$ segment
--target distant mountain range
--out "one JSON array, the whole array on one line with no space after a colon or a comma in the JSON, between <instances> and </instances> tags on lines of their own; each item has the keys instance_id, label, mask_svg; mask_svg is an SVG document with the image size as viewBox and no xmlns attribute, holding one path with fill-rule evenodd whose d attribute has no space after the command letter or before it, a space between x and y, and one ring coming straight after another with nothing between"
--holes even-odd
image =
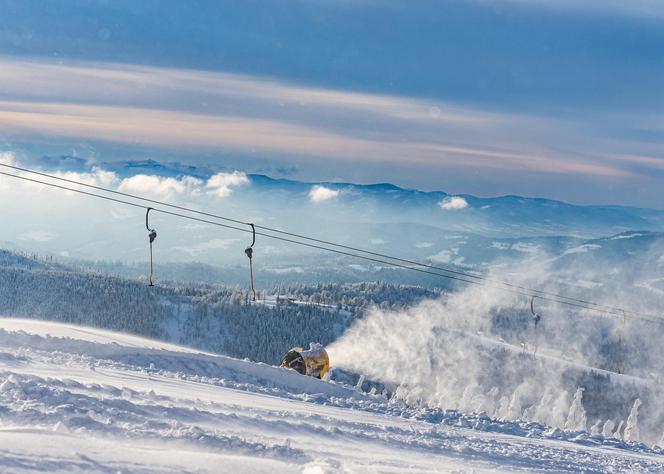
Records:
<instances>
[{"instance_id":1,"label":"distant mountain range","mask_svg":"<svg viewBox=\"0 0 664 474\"><path fill-rule=\"evenodd\" d=\"M310 182L274 178L261 174L248 174L249 183L233 186L229 195L219 199L207 195L204 187L198 196L182 195L163 199L177 204L197 207L216 214L384 254L476 271L511 262L531 262L557 265L561 271L584 261L588 269L619 267L625 272L647 268L647 278L654 279L664 268L664 211L617 206L582 206L547 199L510 196L483 198L467 195L450 195L441 191L426 192L402 188L389 183L363 184L332 182ZM108 211L98 212L97 202L88 200L79 201L94 211L85 223L99 230L93 234L80 232L77 222L70 222L67 216L46 220L44 214L36 213L39 229L26 224L17 237L7 231L0 235L0 247L73 258L77 260L122 261L129 265L136 263L142 274L146 257L143 216L128 214L108 219ZM204 279L204 272L214 281L223 276L230 277L229 270L218 276L208 268L194 268L197 263L240 268L229 281L244 281L246 260L243 250L248 236L205 225L186 225L181 220L154 216L160 225L156 253L159 265L177 262L179 270L169 271L169 278ZM336 255L259 236L255 249L255 265L272 280L307 281L359 281L365 279L400 281L398 275L387 274L371 262L356 261ZM216 166L196 166L179 163L161 163L154 160L90 163L76 156L44 157L25 166L49 170L88 172L95 166L113 172L124 178L141 174L175 178L190 176L205 180L218 173L235 171ZM139 194L152 196L149 186ZM44 231L49 231L48 238L40 238Z\"/></svg>"},{"instance_id":2,"label":"distant mountain range","mask_svg":"<svg viewBox=\"0 0 664 474\"><path fill-rule=\"evenodd\" d=\"M465 232L483 236L508 238L544 236L568 236L580 238L598 238L630 231L664 231L664 210L659 210L610 205L576 205L554 200L509 195L483 198L465 194L452 196L442 191L427 192L399 187L389 183L359 184L336 182L306 182L289 179L277 179L261 174L249 174L250 184L234 189L236 208L255 215L256 208L285 214L297 221L299 216L315 221L321 217L326 221L339 219L340 223L363 223L355 228L359 231L370 234L367 224L402 224L397 235L408 234L407 225L413 224L426 235L428 230L440 233ZM176 178L186 176L206 179L218 172L231 171L219 166L210 165L196 166L177 162L163 163L153 160L105 162L96 165L125 177L141 174L156 175ZM47 168L86 171L91 167L85 160L75 157L44 157L39 165ZM309 194L314 186L321 186L334 192L334 196L317 203L310 202ZM362 235L362 239L379 240L376 236Z\"/></svg>"}]
</instances>

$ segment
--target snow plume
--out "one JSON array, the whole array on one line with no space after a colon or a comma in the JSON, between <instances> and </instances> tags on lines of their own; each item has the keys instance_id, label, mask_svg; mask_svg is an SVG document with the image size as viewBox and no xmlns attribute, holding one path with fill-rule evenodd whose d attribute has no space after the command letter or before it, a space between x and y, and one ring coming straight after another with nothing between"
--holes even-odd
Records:
<instances>
[{"instance_id":1,"label":"snow plume","mask_svg":"<svg viewBox=\"0 0 664 474\"><path fill-rule=\"evenodd\" d=\"M467 208L469 204L463 197L457 196L451 196L446 198L439 202L440 207L445 210L461 210Z\"/></svg>"},{"instance_id":2,"label":"snow plume","mask_svg":"<svg viewBox=\"0 0 664 474\"><path fill-rule=\"evenodd\" d=\"M624 434L624 439L627 441L636 442L640 441L640 437L638 425L638 410L642 403L640 399L637 398L635 401L626 423Z\"/></svg>"},{"instance_id":3,"label":"snow plume","mask_svg":"<svg viewBox=\"0 0 664 474\"><path fill-rule=\"evenodd\" d=\"M317 203L329 200L335 198L340 194L338 190L334 190L320 185L316 185L311 188L309 195L309 200L314 203Z\"/></svg>"},{"instance_id":4,"label":"snow plume","mask_svg":"<svg viewBox=\"0 0 664 474\"><path fill-rule=\"evenodd\" d=\"M501 349L502 343L490 335L493 331L490 317L514 306L511 294L474 286L461 292L450 294L438 300L425 301L414 307L398 312L384 311L377 308L358 322L338 341L328 349L335 365L378 379L399 384L397 395L408 403L444 408L456 408L466 411L484 411L497 418L512 419L528 418L544 423L565 426L570 408L569 395L559 389L560 372L548 374L549 381L531 379L518 375L523 366L532 365L527 369L530 377L540 370L538 361L516 347L515 361L510 361L511 353ZM371 361L366 363L368 353Z\"/></svg>"},{"instance_id":5,"label":"snow plume","mask_svg":"<svg viewBox=\"0 0 664 474\"><path fill-rule=\"evenodd\" d=\"M347 330L345 334L328 348L333 365L395 386L395 396L411 405L487 413L494 418L531 421L570 431L586 431L593 425L595 430L622 436L622 425L626 426L624 436L626 441L642 441L654 444L659 439L664 416L659 382L652 383L650 372L662 374L662 351L657 341L663 328L648 326L630 320L623 326L621 319L590 312L581 312L535 299L535 309L544 316L535 330L528 299L492 286L472 286L400 311L388 311L375 307ZM512 283L532 286L548 292L563 292L552 283L552 271L520 269L523 278L516 278ZM610 375L616 370L617 354L622 354L623 372L626 367L627 351L630 355L629 374L639 378ZM642 402L633 402L638 398L644 400L637 429L637 412ZM628 307L639 308L627 299L618 300ZM488 278L501 279L489 273Z\"/></svg>"},{"instance_id":6,"label":"snow plume","mask_svg":"<svg viewBox=\"0 0 664 474\"><path fill-rule=\"evenodd\" d=\"M583 388L578 388L575 393L573 401L570 407L565 426L565 430L576 431L583 431L587 430L587 415L582 403L582 399L584 390Z\"/></svg>"}]
</instances>

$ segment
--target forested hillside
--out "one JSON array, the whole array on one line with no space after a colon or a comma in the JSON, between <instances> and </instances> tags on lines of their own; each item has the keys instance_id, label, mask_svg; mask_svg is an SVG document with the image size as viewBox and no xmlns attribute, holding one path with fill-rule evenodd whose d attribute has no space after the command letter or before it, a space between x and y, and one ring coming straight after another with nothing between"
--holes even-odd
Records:
<instances>
[{"instance_id":1,"label":"forested hillside","mask_svg":"<svg viewBox=\"0 0 664 474\"><path fill-rule=\"evenodd\" d=\"M653 414L642 424L655 434L661 417L651 383L627 377L619 381L620 390L612 390L616 382L609 374L620 370L649 377L643 370L652 365L637 349L645 343L646 328L638 328L629 339L620 340L610 320L601 319L589 324L580 318L571 324L543 320L540 355L535 357L536 349L531 317L526 308L512 305L495 308L480 317L486 319L486 333L468 328L466 319L475 317L472 307L449 308L439 307L432 314L426 306L445 304L455 294L423 287L371 282L339 284L285 284L259 291L256 303L251 300L247 287L167 282L151 288L143 281L105 275L98 272L71 268L47 258L0 251L0 315L58 321L120 331L269 364L278 364L287 349L314 341L333 346L344 335L346 342L341 357L360 353L351 368L408 393L408 404L431 404L428 393L435 394L440 390L425 383L431 376L395 380L366 364L366 352L388 354L399 364L405 363L413 374L450 374L445 399L435 402L470 410L481 410L505 419L526 418L555 425L559 422L529 408L530 404L573 403L571 395L581 387L587 427L599 430L607 421L617 424L628 416L636 397L643 402L642 412ZM374 333L356 338L345 333L357 320L372 325L382 317L399 318L400 334L387 334L384 342ZM549 392L541 401L527 381L550 378L555 373L562 392L555 401ZM469 367L482 367L482 378L465 380ZM401 339L413 341L401 348Z\"/></svg>"},{"instance_id":2,"label":"forested hillside","mask_svg":"<svg viewBox=\"0 0 664 474\"><path fill-rule=\"evenodd\" d=\"M258 291L258 302L252 302L247 288L169 282L150 288L144 282L105 275L97 272L74 270L45 258L0 251L0 314L65 322L121 331L272 364L277 363L288 348L314 341L328 344L341 335L345 328L367 308L377 306L386 309L398 309L426 298L436 297L440 292L413 286L400 286L381 283L290 285Z\"/></svg>"}]
</instances>

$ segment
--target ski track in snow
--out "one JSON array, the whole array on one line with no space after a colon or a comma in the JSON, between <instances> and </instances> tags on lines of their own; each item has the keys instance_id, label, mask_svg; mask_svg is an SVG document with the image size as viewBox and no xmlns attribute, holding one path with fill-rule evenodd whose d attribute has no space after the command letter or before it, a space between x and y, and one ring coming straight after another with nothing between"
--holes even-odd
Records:
<instances>
[{"instance_id":1,"label":"ski track in snow","mask_svg":"<svg viewBox=\"0 0 664 474\"><path fill-rule=\"evenodd\" d=\"M0 319L0 472L301 472L309 474L332 472L490 472L494 471L587 472L664 472L664 455L661 450L581 433L567 433L534 423L497 421L482 414L464 414L454 411L408 408L400 402L390 402L379 396L367 395L340 384L315 380L286 370L110 332L37 321Z\"/></svg>"}]
</instances>

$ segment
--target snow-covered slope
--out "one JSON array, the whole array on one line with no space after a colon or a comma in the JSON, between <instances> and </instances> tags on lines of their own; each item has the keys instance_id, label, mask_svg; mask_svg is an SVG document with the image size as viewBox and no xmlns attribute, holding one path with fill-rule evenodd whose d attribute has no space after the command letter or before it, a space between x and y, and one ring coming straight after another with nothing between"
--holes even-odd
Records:
<instances>
[{"instance_id":1,"label":"snow-covered slope","mask_svg":"<svg viewBox=\"0 0 664 474\"><path fill-rule=\"evenodd\" d=\"M380 397L358 393L353 387L306 378L286 370L206 353L121 334L44 322L0 318L0 471L5 472L299 472L307 473L344 472L442 472L458 470L491 471L625 471L661 472L664 468L662 451L582 433L564 433L532 423L499 422L482 415L412 409Z\"/></svg>"}]
</instances>

